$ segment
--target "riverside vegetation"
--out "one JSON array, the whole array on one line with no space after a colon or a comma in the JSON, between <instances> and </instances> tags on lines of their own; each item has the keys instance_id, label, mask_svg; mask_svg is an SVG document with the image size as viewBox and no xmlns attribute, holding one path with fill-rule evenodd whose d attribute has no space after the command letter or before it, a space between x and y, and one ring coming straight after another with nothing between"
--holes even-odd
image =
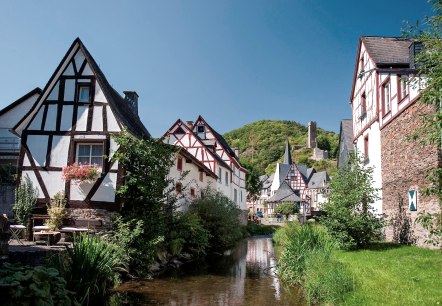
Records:
<instances>
[{"instance_id":1,"label":"riverside vegetation","mask_svg":"<svg viewBox=\"0 0 442 306\"><path fill-rule=\"evenodd\" d=\"M247 229L241 225L239 219L240 211L234 203L220 193L209 189L204 192L205 198L196 198L190 204L187 212L179 212L176 208L176 198L174 190L175 183L168 178L169 170L173 162L175 152L172 147L150 140L142 140L134 138L125 132L115 138L121 149L113 155L126 170L126 184L117 192L125 204L123 210L116 217L113 223L113 229L95 236L82 235L75 237L72 248L67 248L66 252L49 258L48 267L18 268L1 270L2 277L14 278L17 274L14 269L25 269L27 277L16 286L0 283L0 291L9 290L14 291L1 302L12 305L25 303L30 297L22 292L35 288L40 281L39 277L46 268L52 279L44 283L45 305L63 305L80 304L89 305L102 304L111 289L120 284L126 276L150 277L152 266L168 266L168 262L179 260L188 260L206 255L211 252L221 252L232 247L247 234ZM52 293L60 287L65 288L69 302L57 302L58 297ZM30 199L34 191L32 185L25 188ZM64 204L63 199L57 198L55 202ZM33 290L37 296L43 291Z\"/></svg>"}]
</instances>

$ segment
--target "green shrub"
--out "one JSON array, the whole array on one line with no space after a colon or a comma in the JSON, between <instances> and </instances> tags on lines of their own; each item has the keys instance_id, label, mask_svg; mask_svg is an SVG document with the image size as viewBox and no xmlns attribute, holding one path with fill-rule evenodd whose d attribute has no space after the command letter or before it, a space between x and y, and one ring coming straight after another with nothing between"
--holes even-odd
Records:
<instances>
[{"instance_id":1,"label":"green shrub","mask_svg":"<svg viewBox=\"0 0 442 306\"><path fill-rule=\"evenodd\" d=\"M37 189L34 189L33 185L29 177L26 176L18 187L16 191L15 198L15 202L13 206L13 210L16 220L21 224L28 226L32 213L34 207L37 201Z\"/></svg>"},{"instance_id":2,"label":"green shrub","mask_svg":"<svg viewBox=\"0 0 442 306\"><path fill-rule=\"evenodd\" d=\"M176 214L175 219L176 219L173 230L171 233L172 240L170 246L171 255L177 255L183 251L197 256L204 255L209 246L209 231L205 228L201 219L197 214L190 212L181 212Z\"/></svg>"},{"instance_id":3,"label":"green shrub","mask_svg":"<svg viewBox=\"0 0 442 306\"><path fill-rule=\"evenodd\" d=\"M102 300L108 292L109 288L113 287L119 283L118 274L116 270L125 266L123 259L124 257L120 249L112 243L108 243L98 236L90 236L82 234L74 238L73 244L72 248L67 247L67 253L59 255L52 262L64 277L67 283L67 288L76 294L77 301L82 304L88 304Z\"/></svg>"},{"instance_id":4,"label":"green shrub","mask_svg":"<svg viewBox=\"0 0 442 306\"><path fill-rule=\"evenodd\" d=\"M66 201L64 194L61 192L59 192L54 195L54 198L50 200L50 205L47 206L47 212L49 216L49 218L46 222L46 224L51 230L55 230L60 227L63 223L63 219L67 214L65 208L67 200Z\"/></svg>"},{"instance_id":5,"label":"green shrub","mask_svg":"<svg viewBox=\"0 0 442 306\"><path fill-rule=\"evenodd\" d=\"M206 197L197 199L191 203L189 210L191 213L195 213L201 220L204 229L208 231L209 235L209 249L212 251L222 251L232 247L243 237L240 221L240 211L236 204L230 200L230 199L218 192L212 191L208 191Z\"/></svg>"},{"instance_id":6,"label":"green shrub","mask_svg":"<svg viewBox=\"0 0 442 306\"><path fill-rule=\"evenodd\" d=\"M34 267L15 265L4 263L4 265L0 270L0 296L2 305L71 305L71 298L72 294L66 290L66 282L56 269L40 266Z\"/></svg>"},{"instance_id":7,"label":"green shrub","mask_svg":"<svg viewBox=\"0 0 442 306\"><path fill-rule=\"evenodd\" d=\"M334 259L327 256L322 252L313 253L305 259L305 265L304 280L303 285L305 296L309 304L328 304L335 305L343 300L345 293L352 291L354 287L353 279L347 267L343 263L339 262Z\"/></svg>"},{"instance_id":8,"label":"green shrub","mask_svg":"<svg viewBox=\"0 0 442 306\"><path fill-rule=\"evenodd\" d=\"M130 220L127 220L120 216L118 216L112 220L112 230L108 231L102 236L107 242L112 244L117 247L122 255L122 261L127 263L131 266L135 266L134 261L143 259L143 251L138 249L136 245L140 238L143 233L143 228L144 224L142 220L138 220L134 219Z\"/></svg>"},{"instance_id":9,"label":"green shrub","mask_svg":"<svg viewBox=\"0 0 442 306\"><path fill-rule=\"evenodd\" d=\"M323 206L324 215L320 217L321 224L325 226L337 241L340 247L346 249L357 249L366 247L369 243L378 238L380 231L383 226L383 220L378 216L376 216L374 209L371 204L375 202L378 198L378 189L373 187L373 168L365 166L361 157L357 153L350 155L349 163L340 168L338 172L330 183L330 191L328 201Z\"/></svg>"},{"instance_id":10,"label":"green shrub","mask_svg":"<svg viewBox=\"0 0 442 306\"><path fill-rule=\"evenodd\" d=\"M266 225L258 224L249 221L245 229L246 229L246 233L251 236L262 235L270 235L274 233L278 227L279 226L271 225Z\"/></svg>"}]
</instances>

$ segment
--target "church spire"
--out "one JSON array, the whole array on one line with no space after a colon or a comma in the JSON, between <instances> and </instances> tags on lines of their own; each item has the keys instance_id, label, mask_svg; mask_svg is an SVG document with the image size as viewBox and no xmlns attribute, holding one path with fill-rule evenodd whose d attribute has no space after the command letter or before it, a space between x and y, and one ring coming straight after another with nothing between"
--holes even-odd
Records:
<instances>
[{"instance_id":1,"label":"church spire","mask_svg":"<svg viewBox=\"0 0 442 306\"><path fill-rule=\"evenodd\" d=\"M288 139L288 135L286 138L285 150L283 164L286 164L291 165L292 163L291 152L291 148Z\"/></svg>"}]
</instances>

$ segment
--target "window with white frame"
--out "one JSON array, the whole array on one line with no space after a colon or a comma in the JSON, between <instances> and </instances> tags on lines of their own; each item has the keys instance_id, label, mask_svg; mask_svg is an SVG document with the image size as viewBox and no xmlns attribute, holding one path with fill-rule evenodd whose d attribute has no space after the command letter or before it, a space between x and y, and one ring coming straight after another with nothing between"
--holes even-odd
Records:
<instances>
[{"instance_id":1,"label":"window with white frame","mask_svg":"<svg viewBox=\"0 0 442 306\"><path fill-rule=\"evenodd\" d=\"M76 162L84 164L96 164L100 166L104 165L103 164L103 144L101 143L78 143L77 146Z\"/></svg>"},{"instance_id":2,"label":"window with white frame","mask_svg":"<svg viewBox=\"0 0 442 306\"><path fill-rule=\"evenodd\" d=\"M399 76L399 96L400 94L399 100L401 100L408 96L409 92L409 88L408 83L409 83L409 79L407 75L401 75L403 76Z\"/></svg>"},{"instance_id":3,"label":"window with white frame","mask_svg":"<svg viewBox=\"0 0 442 306\"><path fill-rule=\"evenodd\" d=\"M390 112L391 110L391 95L390 90L391 88L390 83L390 79L383 84L382 89L383 107L383 113L384 115Z\"/></svg>"}]
</instances>

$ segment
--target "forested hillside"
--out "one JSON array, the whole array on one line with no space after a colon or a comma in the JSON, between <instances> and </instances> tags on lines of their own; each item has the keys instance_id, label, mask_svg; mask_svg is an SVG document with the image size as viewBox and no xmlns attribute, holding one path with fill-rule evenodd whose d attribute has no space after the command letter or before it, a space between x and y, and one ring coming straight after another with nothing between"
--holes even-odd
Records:
<instances>
[{"instance_id":1,"label":"forested hillside","mask_svg":"<svg viewBox=\"0 0 442 306\"><path fill-rule=\"evenodd\" d=\"M307 142L307 134L308 130L307 126L291 121L261 120L249 124L224 134L223 136L232 148L236 147L239 148L241 162L247 166L252 167L261 174L265 172L271 173L274 168L274 164L283 156L286 136L288 136L291 146L305 146ZM319 148L329 151L330 159L335 159L339 138L338 134L317 128L317 140ZM310 155L311 150L305 149L300 149L292 152L292 157L298 162L307 164L321 168L326 168L331 166L323 162L319 165L318 163L308 159Z\"/></svg>"}]
</instances>

